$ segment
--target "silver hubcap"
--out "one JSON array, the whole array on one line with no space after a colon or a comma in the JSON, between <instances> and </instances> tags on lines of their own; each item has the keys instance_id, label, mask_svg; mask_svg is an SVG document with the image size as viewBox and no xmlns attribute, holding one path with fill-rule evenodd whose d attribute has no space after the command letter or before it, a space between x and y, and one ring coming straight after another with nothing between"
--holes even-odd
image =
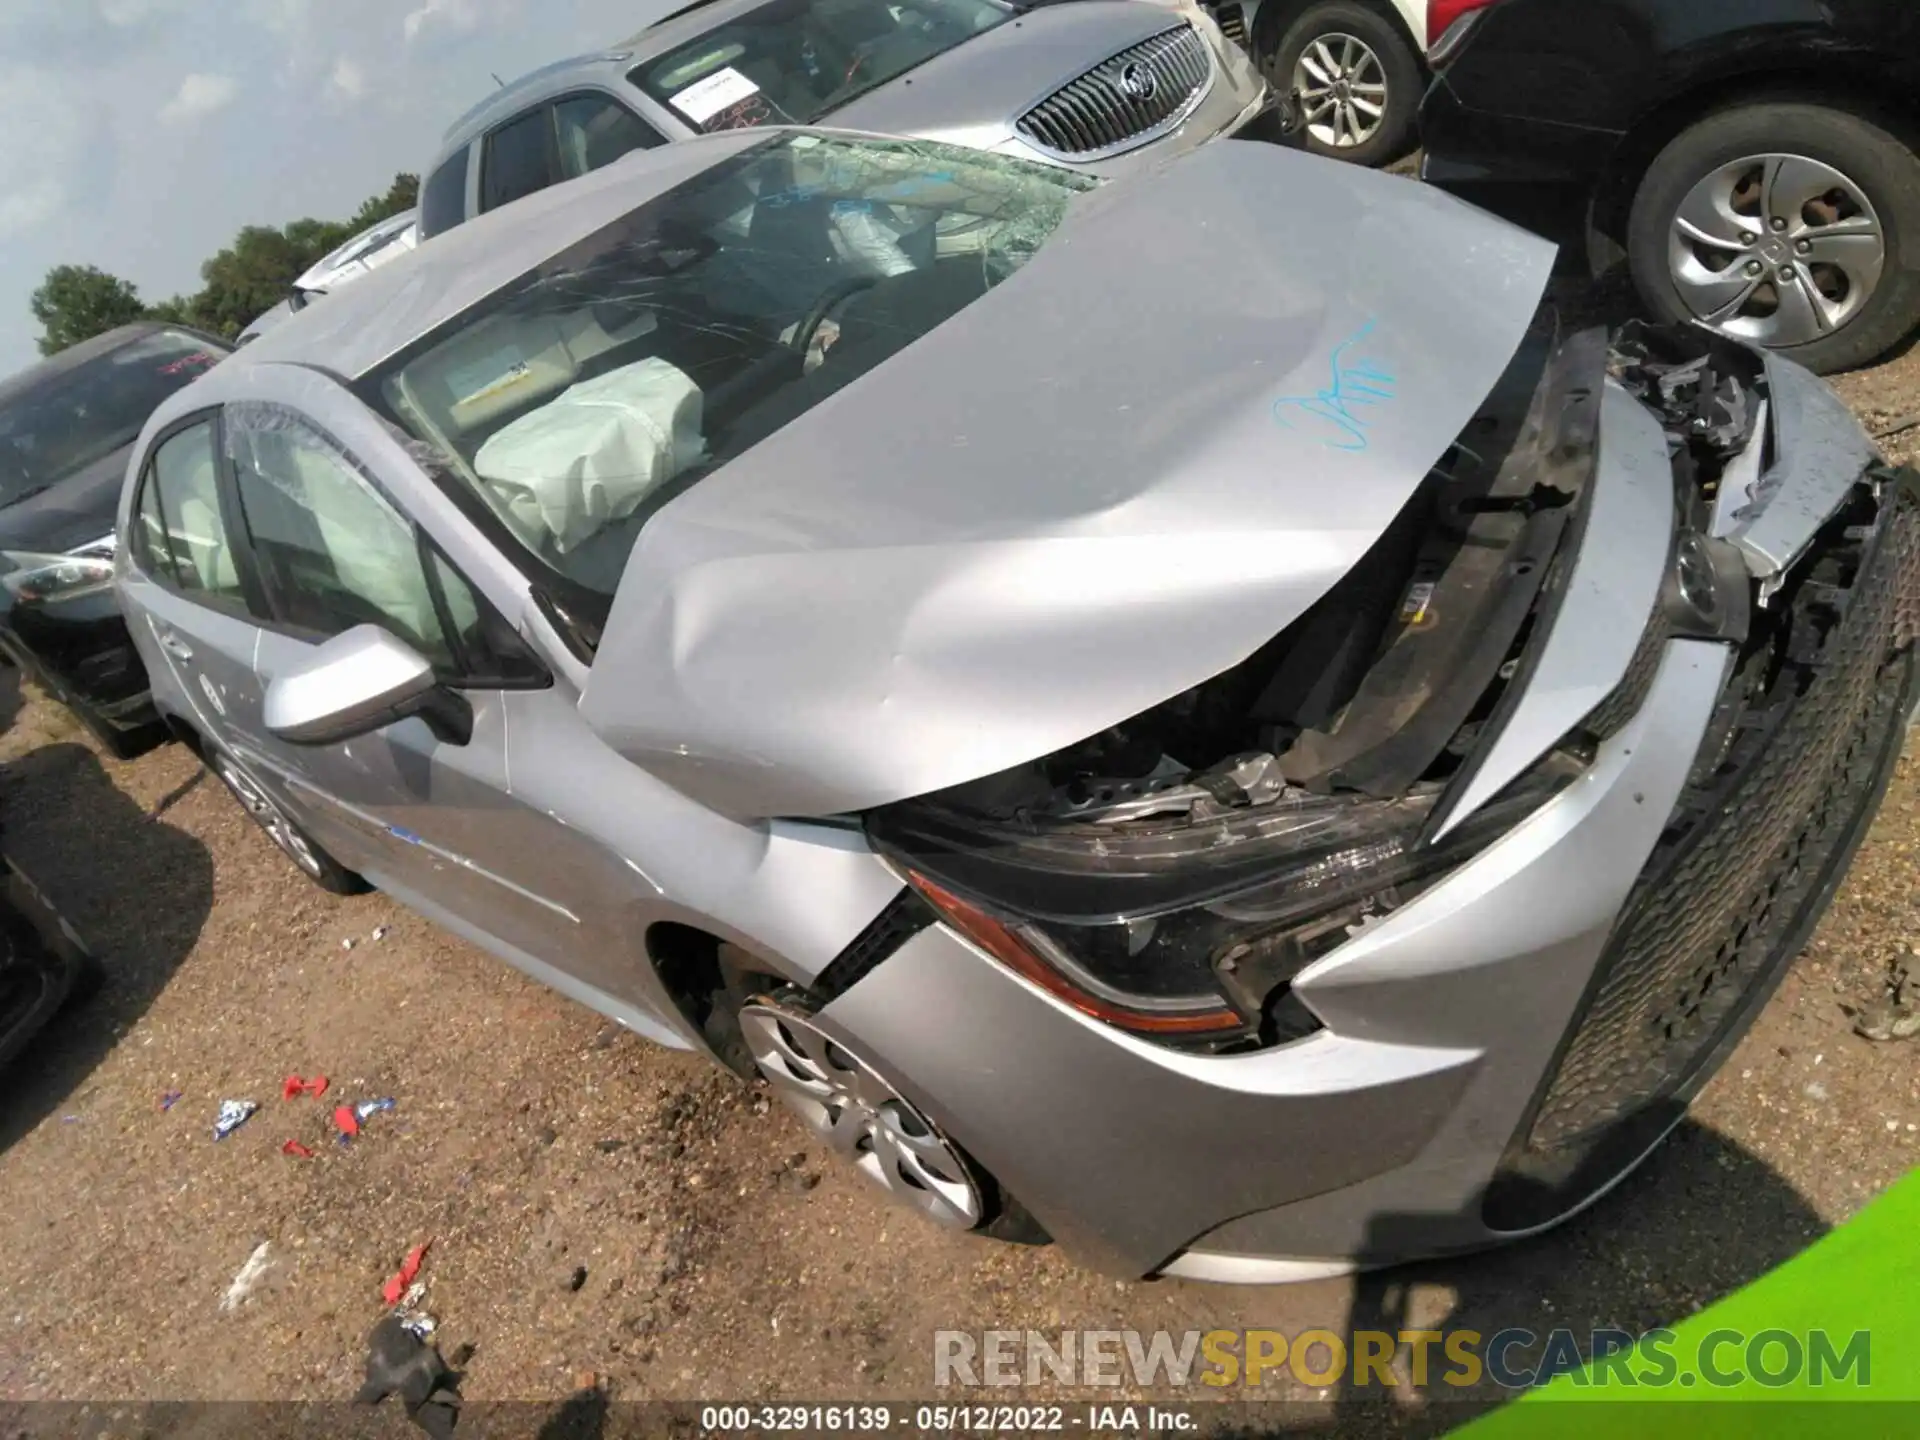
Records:
<instances>
[{"instance_id":1,"label":"silver hubcap","mask_svg":"<svg viewBox=\"0 0 1920 1440\"><path fill-rule=\"evenodd\" d=\"M1384 120L1388 93L1384 68L1376 52L1360 38L1342 33L1328 33L1311 41L1296 63L1292 84L1302 97L1307 132L1324 145L1339 149L1357 147L1374 138Z\"/></svg>"},{"instance_id":2,"label":"silver hubcap","mask_svg":"<svg viewBox=\"0 0 1920 1440\"><path fill-rule=\"evenodd\" d=\"M216 763L217 773L244 808L279 847L310 875L316 877L321 874L320 862L306 839L278 807L246 774L223 756Z\"/></svg>"},{"instance_id":3,"label":"silver hubcap","mask_svg":"<svg viewBox=\"0 0 1920 1440\"><path fill-rule=\"evenodd\" d=\"M1669 266L1678 293L1696 319L1722 332L1765 346L1795 346L1818 340L1852 321L1875 291L1885 266L1886 244L1882 224L1861 188L1842 172L1819 161L1789 154L1769 154L1739 159L1707 175L1688 193L1672 223Z\"/></svg>"},{"instance_id":4,"label":"silver hubcap","mask_svg":"<svg viewBox=\"0 0 1920 1440\"><path fill-rule=\"evenodd\" d=\"M981 1195L954 1149L919 1111L861 1059L794 1012L758 1003L743 1007L739 1022L757 1067L779 1097L838 1153L851 1161L870 1182L938 1224L953 1229L971 1229L981 1221Z\"/></svg>"}]
</instances>

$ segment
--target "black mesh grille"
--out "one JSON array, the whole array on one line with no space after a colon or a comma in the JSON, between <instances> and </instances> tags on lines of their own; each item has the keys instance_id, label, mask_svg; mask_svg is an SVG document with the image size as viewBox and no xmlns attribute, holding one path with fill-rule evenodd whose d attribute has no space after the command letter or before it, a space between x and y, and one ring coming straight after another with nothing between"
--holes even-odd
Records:
<instances>
[{"instance_id":1,"label":"black mesh grille","mask_svg":"<svg viewBox=\"0 0 1920 1440\"><path fill-rule=\"evenodd\" d=\"M1216 8L1215 17L1225 39L1244 48L1247 43L1247 31L1244 11L1241 5L1236 3L1225 3Z\"/></svg>"},{"instance_id":2,"label":"black mesh grille","mask_svg":"<svg viewBox=\"0 0 1920 1440\"><path fill-rule=\"evenodd\" d=\"M1042 101L1017 121L1018 132L1037 146L1060 155L1084 155L1120 148L1143 138L1174 121L1205 86L1211 71L1206 44L1196 31L1184 23L1110 57Z\"/></svg>"},{"instance_id":3,"label":"black mesh grille","mask_svg":"<svg viewBox=\"0 0 1920 1440\"><path fill-rule=\"evenodd\" d=\"M1669 638L1669 632L1660 602L1656 599L1654 611L1642 634L1642 639L1620 683L1583 722L1580 729L1596 740L1607 740L1624 728L1638 712L1651 689Z\"/></svg>"},{"instance_id":4,"label":"black mesh grille","mask_svg":"<svg viewBox=\"0 0 1920 1440\"><path fill-rule=\"evenodd\" d=\"M1920 610L1920 509L1903 487L1880 523L1829 535L1790 602L1791 621L1763 683L1729 687L1741 711L1716 763L1707 758L1634 893L1598 967L1595 986L1521 1142L1511 1150L1487 1201L1488 1222L1505 1229L1543 1223L1610 1175L1665 1129L1798 950L1871 818L1900 749L1914 690L1912 643Z\"/></svg>"}]
</instances>

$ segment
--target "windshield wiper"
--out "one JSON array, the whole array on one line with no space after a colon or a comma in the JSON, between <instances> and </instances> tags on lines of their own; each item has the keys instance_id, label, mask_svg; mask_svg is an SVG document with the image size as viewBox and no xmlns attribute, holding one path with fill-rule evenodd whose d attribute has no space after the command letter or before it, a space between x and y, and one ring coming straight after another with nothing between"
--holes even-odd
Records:
<instances>
[{"instance_id":1,"label":"windshield wiper","mask_svg":"<svg viewBox=\"0 0 1920 1440\"><path fill-rule=\"evenodd\" d=\"M8 508L45 493L53 487L51 483L42 483L0 498L0 509Z\"/></svg>"}]
</instances>

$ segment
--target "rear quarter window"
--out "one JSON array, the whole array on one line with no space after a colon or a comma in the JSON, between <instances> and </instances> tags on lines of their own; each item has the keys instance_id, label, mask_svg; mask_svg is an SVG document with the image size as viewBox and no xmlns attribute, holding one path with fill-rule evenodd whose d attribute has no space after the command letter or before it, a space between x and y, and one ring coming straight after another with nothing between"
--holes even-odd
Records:
<instances>
[{"instance_id":1,"label":"rear quarter window","mask_svg":"<svg viewBox=\"0 0 1920 1440\"><path fill-rule=\"evenodd\" d=\"M551 107L544 105L491 132L483 144L479 211L485 213L546 188L556 181Z\"/></svg>"},{"instance_id":2,"label":"rear quarter window","mask_svg":"<svg viewBox=\"0 0 1920 1440\"><path fill-rule=\"evenodd\" d=\"M435 235L454 228L464 221L469 160L471 145L464 147L432 173L422 190L420 204L419 223L422 236Z\"/></svg>"}]
</instances>

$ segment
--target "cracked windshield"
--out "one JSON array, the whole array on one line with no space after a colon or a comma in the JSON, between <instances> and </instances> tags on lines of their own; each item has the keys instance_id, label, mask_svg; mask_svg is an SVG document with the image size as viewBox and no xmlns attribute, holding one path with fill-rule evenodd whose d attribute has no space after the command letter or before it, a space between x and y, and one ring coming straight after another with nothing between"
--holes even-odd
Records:
<instances>
[{"instance_id":1,"label":"cracked windshield","mask_svg":"<svg viewBox=\"0 0 1920 1440\"><path fill-rule=\"evenodd\" d=\"M370 392L528 551L602 613L644 519L674 495L799 416L980 297L1027 261L1059 226L1069 200L1097 182L1053 168L935 144L785 136L760 143L639 209L450 324L421 351L374 377Z\"/></svg>"}]
</instances>

